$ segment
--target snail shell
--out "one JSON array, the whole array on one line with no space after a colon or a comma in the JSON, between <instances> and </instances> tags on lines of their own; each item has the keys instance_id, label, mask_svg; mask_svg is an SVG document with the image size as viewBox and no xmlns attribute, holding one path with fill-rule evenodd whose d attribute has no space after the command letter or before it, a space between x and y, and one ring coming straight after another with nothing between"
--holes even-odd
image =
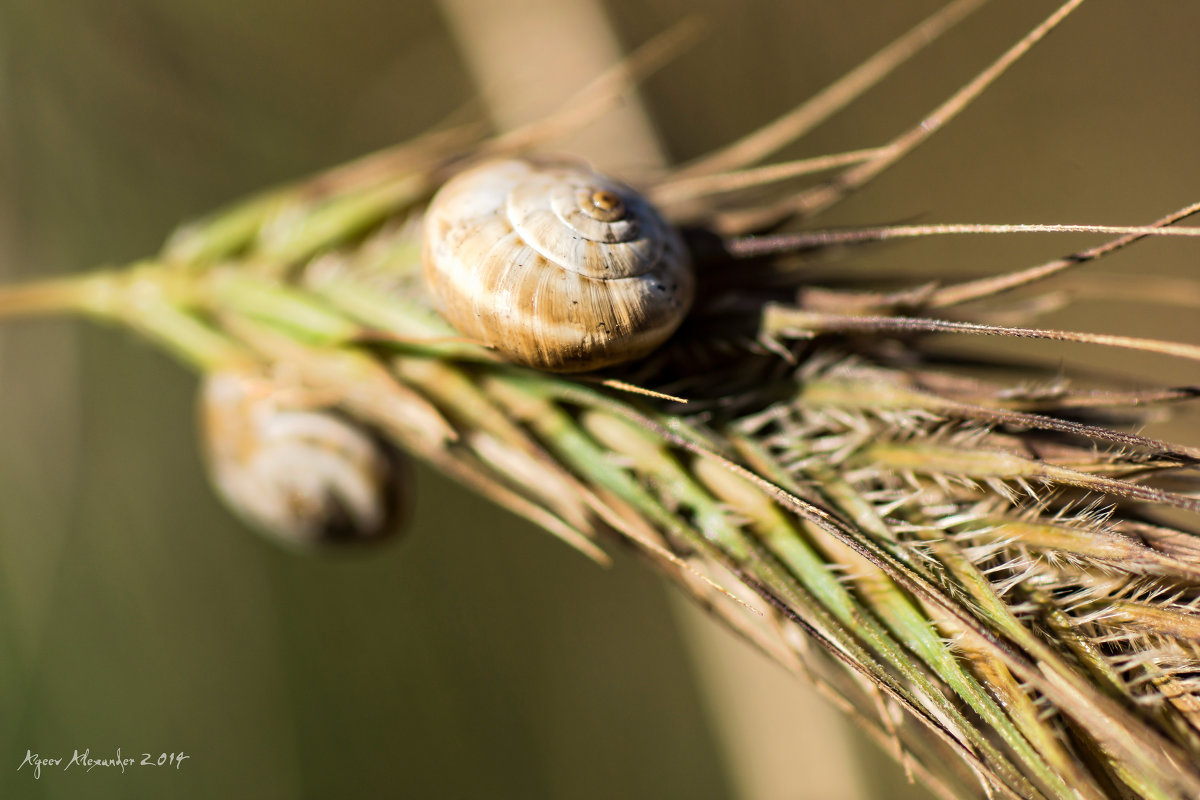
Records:
<instances>
[{"instance_id":1,"label":"snail shell","mask_svg":"<svg viewBox=\"0 0 1200 800\"><path fill-rule=\"evenodd\" d=\"M510 159L483 163L449 180L432 199L423 226L423 257L425 279L444 316L464 335L481 341L517 362L544 369L567 372L590 370L642 357L666 340L681 323L691 305L696 282L682 239L649 202L633 190L578 163L559 160Z\"/></svg>"},{"instance_id":2,"label":"snail shell","mask_svg":"<svg viewBox=\"0 0 1200 800\"><path fill-rule=\"evenodd\" d=\"M371 431L328 408L316 407L262 375L227 370L206 375L200 394L202 442L209 479L225 503L246 522L275 539L293 545L375 539L395 531L404 512L408 472L398 454Z\"/></svg>"}]
</instances>

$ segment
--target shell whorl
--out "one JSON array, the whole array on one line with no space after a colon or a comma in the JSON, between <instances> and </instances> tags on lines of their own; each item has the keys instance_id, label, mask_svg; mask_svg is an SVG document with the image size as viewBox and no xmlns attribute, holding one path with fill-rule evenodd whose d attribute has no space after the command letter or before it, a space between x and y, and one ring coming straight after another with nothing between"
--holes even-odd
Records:
<instances>
[{"instance_id":1,"label":"shell whorl","mask_svg":"<svg viewBox=\"0 0 1200 800\"><path fill-rule=\"evenodd\" d=\"M426 280L443 314L464 335L481 340L515 361L553 371L585 371L635 359L658 347L680 325L691 304L696 280L680 235L635 191L576 162L511 159L480 164L448 181L430 203L424 225L423 258Z\"/></svg>"}]
</instances>

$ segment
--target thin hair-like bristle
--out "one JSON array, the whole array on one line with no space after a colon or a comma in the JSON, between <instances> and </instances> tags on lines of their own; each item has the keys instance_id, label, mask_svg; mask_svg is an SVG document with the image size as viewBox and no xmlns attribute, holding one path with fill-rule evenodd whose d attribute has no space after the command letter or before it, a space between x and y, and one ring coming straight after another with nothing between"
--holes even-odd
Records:
<instances>
[{"instance_id":1,"label":"thin hair-like bristle","mask_svg":"<svg viewBox=\"0 0 1200 800\"><path fill-rule=\"evenodd\" d=\"M1071 14L1084 0L1069 0L913 127L898 136L883 147L881 154L849 168L825 183L763 208L721 213L714 224L719 230L733 234L770 227L794 216L811 217L832 206L873 179L908 154L961 113L1014 64Z\"/></svg>"},{"instance_id":2,"label":"thin hair-like bristle","mask_svg":"<svg viewBox=\"0 0 1200 800\"><path fill-rule=\"evenodd\" d=\"M274 400L302 394L318 419L360 424L374 447L399 448L524 517L599 564L609 563L606 545L635 552L748 642L815 686L945 798L990 797L1084 800L1200 797L1200 448L1142 427L1159 421L1171 405L1200 398L1196 386L1137 386L1110 371L1039 359L1044 339L1200 361L1199 344L1038 327L1029 320L1090 291L1077 285L1041 283L1152 237L1195 238L1200 229L1175 225L1200 209L1195 203L1146 225L1008 224L907 224L784 233L774 226L822 211L857 190L948 123L1080 4L1069 1L923 119L882 147L753 167L841 108L982 3L956 0L807 103L745 138L672 172L663 165L628 182L648 189L682 231L659 248L695 265L696 301L667 342L642 360L593 373L547 373L508 361L500 344L462 336L442 317L423 273L427 202L449 176L490 157L515 158L585 124L695 35L691 22L664 34L610 69L545 118L487 140L475 126L457 126L235 204L178 230L157 257L96 274L0 290L0 317L72 311L131 328L203 373L243 370ZM1039 265L947 284L929 274L881 278L846 262L844 246L940 235L1099 234L1109 241ZM1140 279L1096 280L1091 295L1200 307L1200 285L1189 279ZM497 217L498 248L514 245L518 258L497 261L503 282L526 263L549 260L511 219ZM949 334L1006 337L1015 355L988 355L988 347L940 348ZM539 209L538 227L574 217L563 210L589 187L573 184ZM769 184L828 168L839 173L784 197ZM286 459L284 481L313 479L308 456ZM253 456L258 443L238 439L226 450ZM573 227L569 247L601 248ZM635 234L666 226L624 217ZM637 239L617 241L626 256L644 245ZM498 215L517 198L491 201Z\"/></svg>"},{"instance_id":3,"label":"thin hair-like bristle","mask_svg":"<svg viewBox=\"0 0 1200 800\"><path fill-rule=\"evenodd\" d=\"M984 4L985 0L956 0L941 9L838 80L787 114L731 144L706 155L676 171L676 178L693 177L742 168L760 161L797 139L856 99L903 63Z\"/></svg>"}]
</instances>

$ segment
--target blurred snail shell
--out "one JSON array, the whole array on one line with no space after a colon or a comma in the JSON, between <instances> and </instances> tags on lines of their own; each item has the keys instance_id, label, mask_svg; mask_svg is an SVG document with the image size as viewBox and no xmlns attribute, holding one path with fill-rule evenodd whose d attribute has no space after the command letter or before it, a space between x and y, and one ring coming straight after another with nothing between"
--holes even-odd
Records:
<instances>
[{"instance_id":1,"label":"blurred snail shell","mask_svg":"<svg viewBox=\"0 0 1200 800\"><path fill-rule=\"evenodd\" d=\"M663 343L682 322L693 300L696 279L681 237L646 199L626 186L594 172L586 165L562 160L511 159L485 162L450 179L431 200L424 222L422 255L426 281L443 315L464 335L480 340L516 362L548 370L568 372L591 370L639 358Z\"/></svg>"},{"instance_id":2,"label":"blurred snail shell","mask_svg":"<svg viewBox=\"0 0 1200 800\"><path fill-rule=\"evenodd\" d=\"M328 408L321 408L288 397L291 392L262 375L233 371L210 373L204 380L200 394L202 442L209 479L225 503L246 522L271 537L293 546L375 539L396 531L405 509L408 472L399 454L366 428Z\"/></svg>"}]
</instances>

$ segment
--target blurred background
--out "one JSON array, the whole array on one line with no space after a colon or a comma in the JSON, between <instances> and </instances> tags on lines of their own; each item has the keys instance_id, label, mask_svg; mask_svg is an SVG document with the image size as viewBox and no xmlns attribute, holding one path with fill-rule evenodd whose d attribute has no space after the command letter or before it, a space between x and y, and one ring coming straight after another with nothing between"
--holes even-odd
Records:
<instances>
[{"instance_id":1,"label":"blurred background","mask_svg":"<svg viewBox=\"0 0 1200 800\"><path fill-rule=\"evenodd\" d=\"M601 570L551 538L423 470L417 509L403 539L373 551L313 558L286 553L246 531L218 505L204 482L194 443L193 375L126 334L65 321L32 321L0 329L0 797L194 797L781 798L918 798L896 766L722 629L686 610L645 566L618 553L614 569ZM488 47L512 51L521 63L559 73L584 39L534 0L500 4L236 0L0 0L0 278L7 281L129 261L154 251L175 224L243 194L416 135L485 94L528 98L531 114L550 91L518 66L492 75L477 56ZM1139 4L1093 0L945 131L821 221L832 226L914 221L1142 224L1200 197L1200 6L1186 0ZM755 2L608 0L597 18L623 53L694 11L708 21L707 36L641 88L645 116L666 159L679 162L736 138L821 88L940 6L941 1ZM787 153L799 157L879 144L912 124L1056 6L1034 1L989 6ZM843 256L845 267L870 272L979 274L1044 261L1095 239L1030 237L944 240L874 247ZM1200 341L1195 312L1086 301L1046 321L1061 326ZM69 758L75 748L110 757L183 752L191 757L177 769L16 772L26 751ZM1199 252L1188 240L1142 243L1099 266L1121 274L1194 274ZM1148 382L1200 383L1196 365L1070 349L1071 361L1110 366ZM463 23L498 11L538 33L484 46ZM655 155L615 148L602 160L635 176ZM1198 444L1195 412L1158 431ZM1058 350L1030 351L1052 364Z\"/></svg>"}]
</instances>

